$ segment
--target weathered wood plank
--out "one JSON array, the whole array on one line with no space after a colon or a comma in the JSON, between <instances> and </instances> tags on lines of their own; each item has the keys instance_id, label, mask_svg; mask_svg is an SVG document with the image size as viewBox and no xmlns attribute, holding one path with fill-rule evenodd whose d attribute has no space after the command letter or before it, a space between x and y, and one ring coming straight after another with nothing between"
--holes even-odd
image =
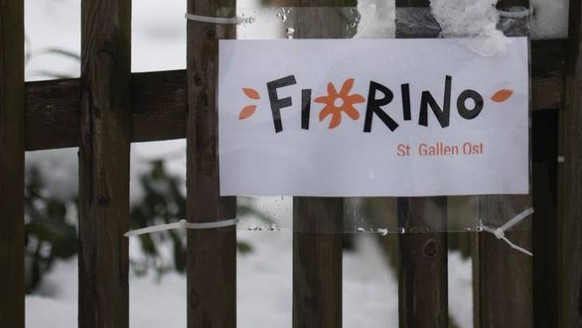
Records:
<instances>
[{"instance_id":1,"label":"weathered wood plank","mask_svg":"<svg viewBox=\"0 0 582 328\"><path fill-rule=\"evenodd\" d=\"M559 109L563 108L564 103L565 69L567 43L565 39L557 39L553 40L537 40L531 42L531 71L532 79L531 83L532 91L532 106L534 111L538 110Z\"/></svg>"},{"instance_id":2,"label":"weathered wood plank","mask_svg":"<svg viewBox=\"0 0 582 328\"><path fill-rule=\"evenodd\" d=\"M557 246L558 242L557 229L558 224L557 213L557 195L558 117L559 111L551 110L541 110L533 113L531 129L532 127L532 196L534 209L533 220L533 271L534 326L542 328L555 326L557 319L558 305L557 294L557 266L553 265L557 256Z\"/></svg>"},{"instance_id":3,"label":"weathered wood plank","mask_svg":"<svg viewBox=\"0 0 582 328\"><path fill-rule=\"evenodd\" d=\"M512 249L505 243L489 233L480 233L479 238L479 254L478 259L479 279L475 286L479 289L473 291L480 297L479 308L474 308L475 314L479 321L481 328L488 327L533 327L533 304L532 257ZM500 198L503 196L483 196L481 216L492 222L505 222L517 213L531 206L531 201L526 197ZM521 224L518 230L505 233L507 238L516 244L528 249L532 250L532 232L525 222Z\"/></svg>"},{"instance_id":4,"label":"weathered wood plank","mask_svg":"<svg viewBox=\"0 0 582 328\"><path fill-rule=\"evenodd\" d=\"M343 198L322 198L294 197L293 202L293 328L328 327L342 327L342 250L343 228ZM347 31L344 20L340 12L322 17L317 8L313 8L299 15L294 25L296 38L345 38ZM353 0L295 0L292 5L299 7L338 7L355 4Z\"/></svg>"},{"instance_id":5,"label":"weathered wood plank","mask_svg":"<svg viewBox=\"0 0 582 328\"><path fill-rule=\"evenodd\" d=\"M218 127L216 90L218 83L218 39L235 38L236 25L225 25L211 24L189 21L187 33L187 82L188 108L187 131L187 217L190 222L207 222L234 218L236 214L236 199L232 197L220 197L217 145ZM196 230L188 230L187 267L187 317L188 327L236 327L236 230L234 226L220 229ZM188 0L188 12L211 17L231 17L235 15L234 9L236 5L234 0Z\"/></svg>"},{"instance_id":6,"label":"weathered wood plank","mask_svg":"<svg viewBox=\"0 0 582 328\"><path fill-rule=\"evenodd\" d=\"M421 327L436 327L447 328L449 324L448 317L448 303L447 236L446 231L447 213L447 197L435 197L431 198L398 198L398 210L399 220L407 232L400 236L399 304L399 321L400 327L412 328Z\"/></svg>"},{"instance_id":7,"label":"weathered wood plank","mask_svg":"<svg viewBox=\"0 0 582 328\"><path fill-rule=\"evenodd\" d=\"M187 99L186 92L186 71L171 71L140 73L132 74L131 96L132 100L132 121L133 129L131 138L132 142L152 141L185 138L186 134ZM79 146L80 83L78 79L26 82L26 150L34 150L71 147ZM564 84L565 40L541 40L532 42L532 105L534 110L558 109L563 107Z\"/></svg>"},{"instance_id":8,"label":"weathered wood plank","mask_svg":"<svg viewBox=\"0 0 582 328\"><path fill-rule=\"evenodd\" d=\"M447 197L435 197L431 198L398 198L398 214L399 224L407 231L399 237L400 250L399 281L399 326L404 328L419 327L433 327L448 328L449 324L448 315L448 301L447 236L446 232L447 224ZM416 32L403 28L399 22L399 8L408 7L417 7L424 8L429 7L429 0L396 0L397 13L396 38L407 38L433 37L433 35L425 35L422 31Z\"/></svg>"},{"instance_id":9,"label":"weathered wood plank","mask_svg":"<svg viewBox=\"0 0 582 328\"><path fill-rule=\"evenodd\" d=\"M131 138L132 142L152 141L185 138L187 110L186 95L186 70L180 70L132 74L131 88L132 110L131 118L133 127ZM80 122L80 79L67 79L61 80L30 82L26 83L26 120L28 128L26 138L26 150L34 150L73 147L79 146Z\"/></svg>"},{"instance_id":10,"label":"weathered wood plank","mask_svg":"<svg viewBox=\"0 0 582 328\"><path fill-rule=\"evenodd\" d=\"M24 0L6 1L0 0L0 7L0 226L0 328L15 328L24 327L24 294L25 290L24 273L24 145L25 124L24 113Z\"/></svg>"},{"instance_id":11,"label":"weathered wood plank","mask_svg":"<svg viewBox=\"0 0 582 328\"><path fill-rule=\"evenodd\" d=\"M478 282L473 285L477 288L473 291L480 296L479 307L474 308L476 320L478 320L480 328L497 327L533 327L533 308L532 257L511 249L507 244L488 233L481 233L479 236L478 257L473 260L478 262ZM510 219L514 215L531 206L531 195L523 196L482 196L480 217L483 221L500 225ZM515 231L507 232L506 237L515 243L527 249L532 250L532 234L530 221L522 223ZM508 8L512 6L529 6L529 2L525 0L504 0L497 3L498 8Z\"/></svg>"},{"instance_id":12,"label":"weathered wood plank","mask_svg":"<svg viewBox=\"0 0 582 328\"><path fill-rule=\"evenodd\" d=\"M569 34L566 77L566 98L565 109L561 118L561 127L563 135L562 147L565 161L561 168L561 184L559 190L559 225L558 229L559 251L558 261L559 279L558 291L559 327L582 327L582 220L582 149L580 141L582 140L582 22L582 4L580 0L570 0Z\"/></svg>"},{"instance_id":13,"label":"weathered wood plank","mask_svg":"<svg viewBox=\"0 0 582 328\"><path fill-rule=\"evenodd\" d=\"M81 97L80 125L79 170L79 233L80 244L79 263L79 327L129 327L128 252L128 241L123 235L129 228L129 169L131 125L131 77L130 73L131 43L131 0L83 0L82 5L82 24L81 81L79 89Z\"/></svg>"},{"instance_id":14,"label":"weathered wood plank","mask_svg":"<svg viewBox=\"0 0 582 328\"><path fill-rule=\"evenodd\" d=\"M342 327L342 276L343 202L341 198L318 198L296 197L293 200L294 231L293 236L293 327L297 328L324 327Z\"/></svg>"}]
</instances>

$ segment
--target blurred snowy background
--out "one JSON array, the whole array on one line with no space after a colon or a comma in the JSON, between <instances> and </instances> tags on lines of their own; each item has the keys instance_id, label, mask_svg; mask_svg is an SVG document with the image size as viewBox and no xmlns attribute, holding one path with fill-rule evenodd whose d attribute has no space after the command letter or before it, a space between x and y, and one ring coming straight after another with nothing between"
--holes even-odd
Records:
<instances>
[{"instance_id":1,"label":"blurred snowy background","mask_svg":"<svg viewBox=\"0 0 582 328\"><path fill-rule=\"evenodd\" d=\"M292 238L290 232L253 232L241 230L238 234L239 244L237 276L238 327L290 327L292 300ZM385 250L378 243L379 235L354 235L354 247L344 252L344 327L398 327L398 297L396 277ZM139 239L130 239L130 257L133 264L130 273L130 319L132 327L184 327L186 318L186 277L175 270L176 263L172 243L154 237L157 246L155 259L149 256ZM39 80L58 77L78 77L80 70L78 56L80 52L80 0L26 0L27 80ZM172 1L138 0L133 2L132 49L132 68L134 72L180 69L186 67L186 1ZM29 152L26 156L29 188L27 192L34 196L27 212L27 229L33 229L46 213L62 218L62 234L75 234L76 210L74 203L77 191L77 149ZM77 259L74 251L63 250L55 259L51 269L38 282L26 299L26 327L77 327ZM131 198L132 208L142 208L150 202L148 187L169 190L155 182L161 176L175 185L180 193L184 193L185 167L185 140L132 144ZM449 298L451 319L457 327L472 327L471 261L452 251L449 255ZM361 18L356 37L394 37L394 1L360 0L357 5ZM567 0L533 0L532 38L566 37ZM476 21L462 22L459 7L465 12L473 11L471 17L487 17L478 10L490 10L494 0L470 0L438 1L433 4L441 19L454 21L458 33ZM255 208L280 222L290 222L291 201L287 198L255 200ZM57 250L47 250L48 245L36 244L33 237L27 246L40 256ZM239 1L240 8L257 6L254 0ZM35 263L28 259L29 272Z\"/></svg>"}]
</instances>

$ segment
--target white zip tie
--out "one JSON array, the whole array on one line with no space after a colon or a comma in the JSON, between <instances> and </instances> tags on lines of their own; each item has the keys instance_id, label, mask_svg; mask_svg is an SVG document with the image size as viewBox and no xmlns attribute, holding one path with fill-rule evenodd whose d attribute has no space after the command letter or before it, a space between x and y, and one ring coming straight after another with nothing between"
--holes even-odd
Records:
<instances>
[{"instance_id":1,"label":"white zip tie","mask_svg":"<svg viewBox=\"0 0 582 328\"><path fill-rule=\"evenodd\" d=\"M245 23L249 24L254 22L255 18L253 17L244 18L242 17L234 17L230 18L222 17L214 17L198 15L194 14L186 13L185 18L192 21L207 23L218 24L240 24Z\"/></svg>"},{"instance_id":2,"label":"white zip tie","mask_svg":"<svg viewBox=\"0 0 582 328\"><path fill-rule=\"evenodd\" d=\"M199 229L207 229L218 228L236 225L238 224L239 220L238 218L233 219L211 222L195 223L191 223L183 219L175 223L163 224L129 231L123 235L126 237L129 237L163 231L174 229L183 229L181 230L192 229L196 230Z\"/></svg>"},{"instance_id":3,"label":"white zip tie","mask_svg":"<svg viewBox=\"0 0 582 328\"><path fill-rule=\"evenodd\" d=\"M498 239L504 240L508 245L517 250L521 252L530 256L534 256L531 252L511 242L505 235L505 231L509 229L523 220L530 215L534 213L534 208L529 208L520 213L500 227L494 229L484 225L481 221L480 224L482 230L493 234Z\"/></svg>"},{"instance_id":4,"label":"white zip tie","mask_svg":"<svg viewBox=\"0 0 582 328\"><path fill-rule=\"evenodd\" d=\"M509 18L519 19L520 18L525 18L529 16L534 14L534 10L533 6L530 6L530 8L523 8L523 10L518 11L514 11L498 10L500 17ZM517 8L521 8L519 7L514 7Z\"/></svg>"}]
</instances>

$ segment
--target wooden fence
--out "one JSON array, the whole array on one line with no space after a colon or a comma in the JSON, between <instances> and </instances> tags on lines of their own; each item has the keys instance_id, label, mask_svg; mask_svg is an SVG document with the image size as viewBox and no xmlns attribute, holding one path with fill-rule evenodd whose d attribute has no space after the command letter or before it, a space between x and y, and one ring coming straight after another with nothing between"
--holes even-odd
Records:
<instances>
[{"instance_id":1,"label":"wooden fence","mask_svg":"<svg viewBox=\"0 0 582 328\"><path fill-rule=\"evenodd\" d=\"M79 178L79 327L125 327L129 326L128 241L122 236L129 226L129 154L131 142L187 138L187 217L192 223L235 217L236 199L219 197L216 143L217 133L216 93L218 39L235 37L235 27L188 22L187 71L131 73L131 0L82 0L82 73L80 79L24 83L24 0L0 0L0 328L24 328L24 151L79 146L80 173ZM536 211L532 230L511 232L511 238L534 250L534 259L513 251L490 235L473 235L474 327L582 327L582 217L582 62L580 52L582 41L581 0L570 0L570 31L568 40L533 41L531 47L533 154L532 198ZM295 198L294 202L293 275L293 327L340 327L342 323L342 271L341 234L324 232L335 225L341 226L342 200L326 198ZM188 231L187 264L187 305L188 327L234 327L236 323L236 230L232 228ZM404 234L400 239L400 327L448 327L446 233ZM424 220L421 209L435 202L445 204L446 198L401 199L399 203L407 221ZM188 12L213 16L218 8L235 8L235 0L188 0ZM286 0L273 3L290 6L334 6L355 5L353 1L329 0ZM427 7L427 0L397 0L397 7ZM332 26L316 35L304 34L297 37L341 37ZM527 0L505 0L498 3L499 7L528 6ZM556 158L562 153L566 161L559 168ZM434 220L445 220L443 213L435 213Z\"/></svg>"}]
</instances>

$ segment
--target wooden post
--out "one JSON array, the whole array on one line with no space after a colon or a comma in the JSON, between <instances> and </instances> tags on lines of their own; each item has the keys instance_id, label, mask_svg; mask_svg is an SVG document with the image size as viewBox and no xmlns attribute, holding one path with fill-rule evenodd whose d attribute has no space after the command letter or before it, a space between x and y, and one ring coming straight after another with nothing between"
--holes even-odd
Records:
<instances>
[{"instance_id":1,"label":"wooden post","mask_svg":"<svg viewBox=\"0 0 582 328\"><path fill-rule=\"evenodd\" d=\"M532 167L533 171L532 188L532 196L535 212L533 216L533 256L533 303L534 325L541 328L554 326L557 321L558 304L557 295L557 266L553 265L557 257L557 227L558 223L557 216L557 183L558 109L552 110L542 110L533 112L532 122L531 126L533 139Z\"/></svg>"},{"instance_id":2,"label":"wooden post","mask_svg":"<svg viewBox=\"0 0 582 328\"><path fill-rule=\"evenodd\" d=\"M342 256L343 224L343 198L320 198L294 197L293 202L293 328L328 327L342 327ZM332 17L321 17L317 8L313 8L303 13L298 13L295 38L341 38L346 37L346 26L339 11ZM338 0L296 0L291 3L298 7L339 7L347 5L355 5L354 1Z\"/></svg>"},{"instance_id":3,"label":"wooden post","mask_svg":"<svg viewBox=\"0 0 582 328\"><path fill-rule=\"evenodd\" d=\"M294 230L293 237L293 327L298 328L323 327L342 327L342 274L343 202L341 198L317 198L295 197L293 201Z\"/></svg>"},{"instance_id":4,"label":"wooden post","mask_svg":"<svg viewBox=\"0 0 582 328\"><path fill-rule=\"evenodd\" d=\"M569 33L566 78L566 104L562 119L563 143L563 152L565 160L562 169L559 203L559 246L558 266L560 283L558 287L559 303L559 327L582 327L582 321L582 220L582 146L580 142L582 138L582 42L582 5L580 0L570 0L569 18Z\"/></svg>"},{"instance_id":5,"label":"wooden post","mask_svg":"<svg viewBox=\"0 0 582 328\"><path fill-rule=\"evenodd\" d=\"M532 257L512 249L505 243L489 233L481 233L478 238L478 252L474 258L475 264L474 269L479 271L475 276L474 293L479 296L479 305L474 307L475 325L482 328L493 327L533 327L533 310ZM484 222L498 222L502 224L520 212L531 206L531 196L483 196L481 203L481 216ZM530 250L532 249L532 232L528 222L523 222L514 231L506 232L506 237L516 244ZM498 8L502 9L514 6L523 6L527 8L529 4L527 0L503 0L498 3Z\"/></svg>"},{"instance_id":6,"label":"wooden post","mask_svg":"<svg viewBox=\"0 0 582 328\"><path fill-rule=\"evenodd\" d=\"M433 197L431 198L399 198L398 203L398 212L399 220L406 230L406 233L400 236L399 304L399 319L400 327L435 327L448 328L448 305L447 236L446 232L447 208L447 197Z\"/></svg>"},{"instance_id":7,"label":"wooden post","mask_svg":"<svg viewBox=\"0 0 582 328\"><path fill-rule=\"evenodd\" d=\"M223 25L189 21L187 33L187 78L188 108L187 135L187 213L189 222L205 222L235 218L236 214L236 199L232 197L220 197L217 146L218 126L217 111L218 61L218 39L235 38L236 25ZM234 226L220 229L188 230L187 267L187 298L188 327L236 327L236 230ZM212 17L234 17L236 4L234 0L188 0L188 13Z\"/></svg>"},{"instance_id":8,"label":"wooden post","mask_svg":"<svg viewBox=\"0 0 582 328\"><path fill-rule=\"evenodd\" d=\"M79 327L129 327L128 267L128 241L123 235L129 228L129 178L131 122L131 77L130 73L131 47L131 0L83 0L82 5L82 23L81 112L80 116L81 140L79 152L79 234L80 242L79 265Z\"/></svg>"},{"instance_id":9,"label":"wooden post","mask_svg":"<svg viewBox=\"0 0 582 328\"><path fill-rule=\"evenodd\" d=\"M476 268L479 272L478 276L479 280L475 282L476 292L480 299L479 308L474 308L476 318L479 322L479 327L505 327L509 325L513 327L533 327L533 294L532 273L532 257L512 249L508 245L491 234L482 232L479 236L478 257L474 260L479 262ZM481 212L483 217L494 222L505 222L517 213L532 205L528 196L504 196L484 196L481 204L482 208ZM531 230L525 225L516 228L527 228L523 230L506 232L507 238L518 245L530 250L532 245Z\"/></svg>"},{"instance_id":10,"label":"wooden post","mask_svg":"<svg viewBox=\"0 0 582 328\"><path fill-rule=\"evenodd\" d=\"M448 305L447 236L446 232L447 226L447 197L433 197L431 198L399 198L398 203L398 214L399 222L405 230L405 234L401 235L399 241L400 250L399 289L399 321L400 327L435 327L448 328ZM413 7L424 8L428 11L429 4L428 0L396 0L396 8ZM417 34L401 30L397 24L396 29L396 38L425 37L434 37L434 35L424 35L421 28Z\"/></svg>"},{"instance_id":11,"label":"wooden post","mask_svg":"<svg viewBox=\"0 0 582 328\"><path fill-rule=\"evenodd\" d=\"M0 226L0 328L15 328L24 327L24 295L25 291L24 280L24 148L25 123L24 68L24 5L22 0L0 1Z\"/></svg>"}]
</instances>

